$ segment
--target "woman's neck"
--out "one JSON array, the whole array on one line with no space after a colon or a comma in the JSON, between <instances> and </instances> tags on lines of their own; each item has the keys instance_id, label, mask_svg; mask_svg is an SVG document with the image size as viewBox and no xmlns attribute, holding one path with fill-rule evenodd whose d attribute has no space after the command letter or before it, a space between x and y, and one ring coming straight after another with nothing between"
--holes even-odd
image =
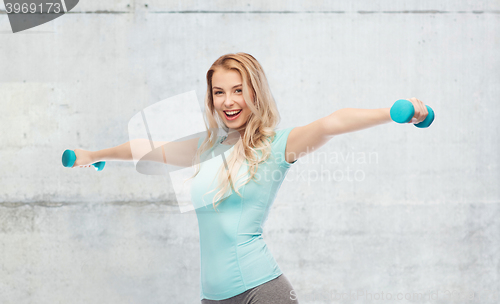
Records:
<instances>
[{"instance_id":1,"label":"woman's neck","mask_svg":"<svg viewBox=\"0 0 500 304\"><path fill-rule=\"evenodd\" d=\"M244 134L244 130L240 132L236 130L230 128L229 130L228 128L228 135L224 137L223 143L228 145L232 145L236 143L243 135Z\"/></svg>"},{"instance_id":2,"label":"woman's neck","mask_svg":"<svg viewBox=\"0 0 500 304\"><path fill-rule=\"evenodd\" d=\"M245 130L245 129L239 131L235 129L229 128L227 132L228 134L228 138L239 138L244 136Z\"/></svg>"}]
</instances>

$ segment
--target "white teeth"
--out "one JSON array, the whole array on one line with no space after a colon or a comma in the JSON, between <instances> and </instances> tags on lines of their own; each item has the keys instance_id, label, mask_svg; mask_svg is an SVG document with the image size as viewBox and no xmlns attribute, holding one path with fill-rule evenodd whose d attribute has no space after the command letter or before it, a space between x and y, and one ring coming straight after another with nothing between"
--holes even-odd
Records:
<instances>
[{"instance_id":1,"label":"white teeth","mask_svg":"<svg viewBox=\"0 0 500 304\"><path fill-rule=\"evenodd\" d=\"M234 111L226 112L226 114L231 115L238 113L240 110L236 110L238 111Z\"/></svg>"}]
</instances>

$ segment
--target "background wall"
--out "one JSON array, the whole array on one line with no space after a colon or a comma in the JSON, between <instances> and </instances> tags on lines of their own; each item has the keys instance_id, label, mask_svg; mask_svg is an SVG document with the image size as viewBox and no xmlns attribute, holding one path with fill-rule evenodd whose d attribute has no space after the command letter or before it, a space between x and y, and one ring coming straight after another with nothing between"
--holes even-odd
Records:
<instances>
[{"instance_id":1,"label":"background wall","mask_svg":"<svg viewBox=\"0 0 500 304\"><path fill-rule=\"evenodd\" d=\"M497 303L500 298L500 224L499 115L500 77L500 2L493 1L141 1L81 1L73 11L51 22L13 35L4 6L0 9L0 129L0 303L199 303L199 236L195 213L179 214L169 179L136 173L133 162L108 162L102 173L90 168L67 169L60 165L63 150L79 148L95 151L128 142L127 121L142 109L163 99L195 89L201 105L206 89L205 72L218 57L226 53L248 52L263 65L282 118L279 128L304 125L342 108L387 108L397 100L415 97L434 108L436 119L428 130L393 123L339 136L292 167L276 199L263 234L278 263L294 287L301 304L396 302L442 303Z\"/></svg>"}]
</instances>

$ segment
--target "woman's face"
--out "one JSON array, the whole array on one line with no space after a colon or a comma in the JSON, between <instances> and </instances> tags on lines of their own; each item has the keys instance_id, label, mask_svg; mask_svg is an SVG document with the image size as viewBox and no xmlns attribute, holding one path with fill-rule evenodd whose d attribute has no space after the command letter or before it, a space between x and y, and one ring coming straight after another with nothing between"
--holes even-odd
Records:
<instances>
[{"instance_id":1,"label":"woman's face","mask_svg":"<svg viewBox=\"0 0 500 304\"><path fill-rule=\"evenodd\" d=\"M219 115L228 128L233 129L237 129L246 124L248 118L252 112L247 106L243 96L242 79L238 71L217 69L212 76L212 90L214 106ZM240 131L241 135L243 136L244 132Z\"/></svg>"}]
</instances>

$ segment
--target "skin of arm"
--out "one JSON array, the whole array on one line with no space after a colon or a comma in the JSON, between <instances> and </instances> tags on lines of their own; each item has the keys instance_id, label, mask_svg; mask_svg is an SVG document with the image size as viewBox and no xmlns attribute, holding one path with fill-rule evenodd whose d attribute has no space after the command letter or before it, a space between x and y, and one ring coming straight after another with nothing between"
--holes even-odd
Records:
<instances>
[{"instance_id":1,"label":"skin of arm","mask_svg":"<svg viewBox=\"0 0 500 304\"><path fill-rule=\"evenodd\" d=\"M390 108L368 109L344 108L334 112L328 116L324 118L325 129L326 134L332 136L365 129L378 125L390 122L392 121L390 114Z\"/></svg>"},{"instance_id":2,"label":"skin of arm","mask_svg":"<svg viewBox=\"0 0 500 304\"><path fill-rule=\"evenodd\" d=\"M103 161L130 161L133 159L132 155L130 141L123 144L115 147L114 147L91 152L91 156L94 162Z\"/></svg>"},{"instance_id":3,"label":"skin of arm","mask_svg":"<svg viewBox=\"0 0 500 304\"><path fill-rule=\"evenodd\" d=\"M103 161L130 161L135 160L159 162L177 166L186 167L191 166L195 154L197 149L198 138L197 138L187 140L178 142L158 141L151 142L147 139L135 139L115 147L100 150L91 152L91 156L94 162Z\"/></svg>"},{"instance_id":4,"label":"skin of arm","mask_svg":"<svg viewBox=\"0 0 500 304\"><path fill-rule=\"evenodd\" d=\"M368 109L344 108L304 126L296 127L290 132L286 147L285 157L286 161L290 163L310 153L324 145L335 136L346 133L364 129L392 121L390 114L390 108Z\"/></svg>"}]
</instances>

